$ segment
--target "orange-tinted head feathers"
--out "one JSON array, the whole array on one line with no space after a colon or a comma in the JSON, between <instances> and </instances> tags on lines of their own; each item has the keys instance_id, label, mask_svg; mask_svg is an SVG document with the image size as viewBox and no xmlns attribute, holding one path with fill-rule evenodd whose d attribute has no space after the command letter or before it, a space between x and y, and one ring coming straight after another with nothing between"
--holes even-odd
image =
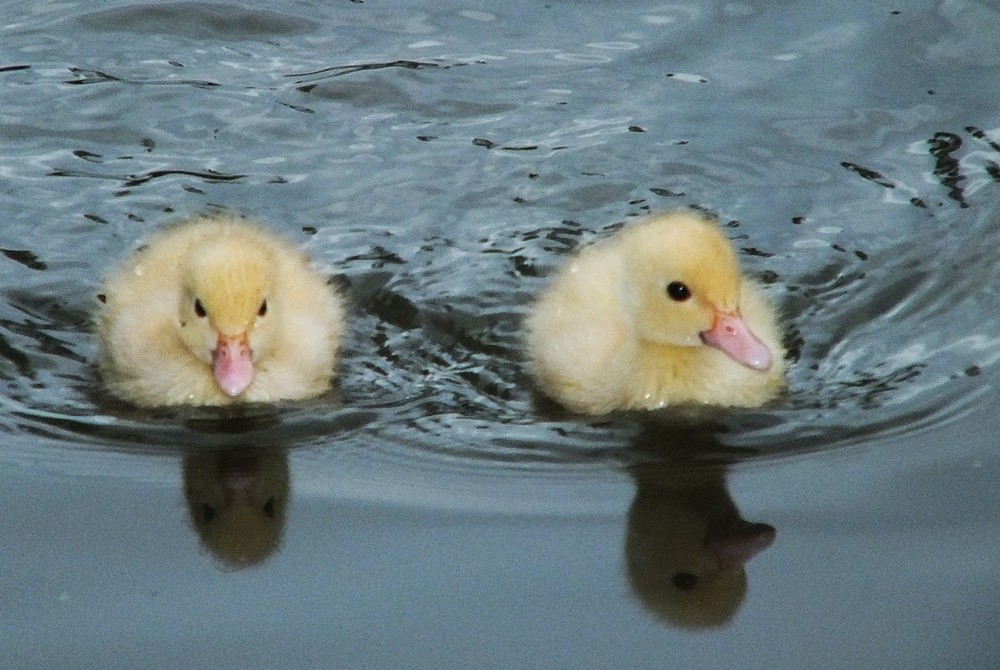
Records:
<instances>
[{"instance_id":1,"label":"orange-tinted head feathers","mask_svg":"<svg viewBox=\"0 0 1000 670\"><path fill-rule=\"evenodd\" d=\"M217 333L226 337L236 337L248 332L259 316L264 316L268 309L266 303L273 284L273 262L269 252L249 236L232 231L217 238L203 240L193 249L187 261L184 276L185 292L189 301L198 301L200 308L192 303L184 307L198 315L203 311L212 327Z\"/></svg>"},{"instance_id":2,"label":"orange-tinted head feathers","mask_svg":"<svg viewBox=\"0 0 1000 670\"><path fill-rule=\"evenodd\" d=\"M277 266L272 253L249 229L216 229L193 241L182 267L182 292L179 318L180 336L195 357L211 366L214 379L223 392L234 397L242 393L252 382L258 361L267 356L276 345L276 320L280 315L280 297L272 294L276 278Z\"/></svg>"},{"instance_id":3,"label":"orange-tinted head feathers","mask_svg":"<svg viewBox=\"0 0 1000 670\"><path fill-rule=\"evenodd\" d=\"M734 313L738 311L741 286L740 269L733 248L716 224L693 214L677 213L651 219L623 231L626 303L631 309L633 322L641 337L653 342L691 346L701 344L701 334L712 328L717 313Z\"/></svg>"}]
</instances>

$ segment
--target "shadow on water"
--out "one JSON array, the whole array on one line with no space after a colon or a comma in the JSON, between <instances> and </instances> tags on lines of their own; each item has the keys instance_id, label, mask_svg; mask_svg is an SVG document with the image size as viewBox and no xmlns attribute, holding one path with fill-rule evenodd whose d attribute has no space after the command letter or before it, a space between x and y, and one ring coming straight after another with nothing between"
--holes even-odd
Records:
<instances>
[{"instance_id":1,"label":"shadow on water","mask_svg":"<svg viewBox=\"0 0 1000 670\"><path fill-rule=\"evenodd\" d=\"M272 11L256 9L245 9L229 4L190 1L172 2L142 3L126 7L90 12L78 19L79 23L90 30L161 36L165 35L198 40L227 40L242 41L254 37L263 39L304 34L316 30L318 26L315 22Z\"/></svg>"}]
</instances>

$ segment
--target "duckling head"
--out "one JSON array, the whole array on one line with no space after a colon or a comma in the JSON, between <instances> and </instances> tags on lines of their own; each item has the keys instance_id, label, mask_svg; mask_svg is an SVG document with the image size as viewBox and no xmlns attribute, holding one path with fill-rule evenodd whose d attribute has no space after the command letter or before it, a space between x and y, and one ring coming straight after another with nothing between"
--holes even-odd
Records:
<instances>
[{"instance_id":1,"label":"duckling head","mask_svg":"<svg viewBox=\"0 0 1000 670\"><path fill-rule=\"evenodd\" d=\"M195 357L210 366L216 383L222 391L231 397L238 397L252 382L256 365L272 350L276 330L277 306L274 291L273 259L267 249L248 238L225 235L218 238L200 240L187 256L182 273L183 286L179 320L182 339Z\"/></svg>"},{"instance_id":2,"label":"duckling head","mask_svg":"<svg viewBox=\"0 0 1000 670\"><path fill-rule=\"evenodd\" d=\"M771 351L750 329L740 312L741 274L735 253L730 243L715 224L698 216L678 213L654 219L624 231L625 293L624 299L639 337L653 343L688 347L707 346L720 350L736 361L752 369L766 371L772 363Z\"/></svg>"}]
</instances>

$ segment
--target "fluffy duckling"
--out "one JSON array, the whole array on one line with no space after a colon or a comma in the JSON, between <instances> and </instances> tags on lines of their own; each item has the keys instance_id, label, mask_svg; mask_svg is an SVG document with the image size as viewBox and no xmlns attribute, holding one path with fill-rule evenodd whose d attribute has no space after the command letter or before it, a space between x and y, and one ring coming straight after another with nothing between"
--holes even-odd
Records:
<instances>
[{"instance_id":1,"label":"fluffy duckling","mask_svg":"<svg viewBox=\"0 0 1000 670\"><path fill-rule=\"evenodd\" d=\"M625 229L613 237L583 249L557 275L535 305L526 323L532 371L543 391L573 411L597 415L620 409L656 409L680 403L700 403L724 406L759 406L776 395L784 385L784 352L775 314L759 284L742 276L733 247L715 223L692 213L676 213L655 217Z\"/></svg>"},{"instance_id":2,"label":"fluffy duckling","mask_svg":"<svg viewBox=\"0 0 1000 670\"><path fill-rule=\"evenodd\" d=\"M108 279L100 297L105 303L99 322L100 366L110 392L139 406L191 405L223 405L240 401L258 402L308 398L329 388L344 330L344 309L341 297L310 267L304 253L260 226L229 216L199 216L171 228L146 244Z\"/></svg>"}]
</instances>

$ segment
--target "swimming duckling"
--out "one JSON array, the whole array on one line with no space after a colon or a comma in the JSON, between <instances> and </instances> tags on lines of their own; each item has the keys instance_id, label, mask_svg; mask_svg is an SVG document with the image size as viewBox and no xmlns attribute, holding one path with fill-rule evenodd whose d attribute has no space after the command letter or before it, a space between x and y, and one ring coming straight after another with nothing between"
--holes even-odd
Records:
<instances>
[{"instance_id":1,"label":"swimming duckling","mask_svg":"<svg viewBox=\"0 0 1000 670\"><path fill-rule=\"evenodd\" d=\"M772 399L784 386L785 359L776 317L759 284L742 276L733 247L716 224L694 213L679 212L655 217L622 230L617 235L583 249L561 270L536 303L526 323L532 372L544 392L575 412L601 414L620 409L656 409L681 403L752 407Z\"/></svg>"},{"instance_id":2,"label":"swimming duckling","mask_svg":"<svg viewBox=\"0 0 1000 670\"><path fill-rule=\"evenodd\" d=\"M100 297L105 304L99 318L100 366L106 385L114 395L140 406L190 405L223 405L241 401L260 402L313 397L328 389L336 370L337 356L344 331L344 310L342 299L323 277L309 268L307 257L292 245L258 225L228 215L199 216L165 231L138 251L108 278Z\"/></svg>"}]
</instances>

